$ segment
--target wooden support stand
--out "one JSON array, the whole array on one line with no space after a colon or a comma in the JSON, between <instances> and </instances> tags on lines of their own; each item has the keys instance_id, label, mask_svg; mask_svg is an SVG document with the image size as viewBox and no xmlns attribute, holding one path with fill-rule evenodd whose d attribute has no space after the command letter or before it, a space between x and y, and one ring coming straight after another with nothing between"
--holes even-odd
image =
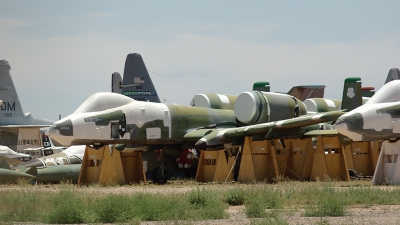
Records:
<instances>
[{"instance_id":1,"label":"wooden support stand","mask_svg":"<svg viewBox=\"0 0 400 225\"><path fill-rule=\"evenodd\" d=\"M400 141L395 142L383 141L382 146L379 156L376 168L373 179L373 184L377 185L382 184L393 184L397 185L400 184L400 162L398 157L400 153Z\"/></svg>"},{"instance_id":2,"label":"wooden support stand","mask_svg":"<svg viewBox=\"0 0 400 225\"><path fill-rule=\"evenodd\" d=\"M379 149L380 141L364 141L362 142L354 142L348 145L345 145L344 148L346 156L346 160L348 168L355 171L362 176L373 176L375 170L379 155Z\"/></svg>"},{"instance_id":3,"label":"wooden support stand","mask_svg":"<svg viewBox=\"0 0 400 225\"><path fill-rule=\"evenodd\" d=\"M101 185L114 184L120 184L140 182L146 182L141 154L141 152L119 152L118 150L112 149L107 145L98 149L92 148L88 146L86 147L80 173L78 180L78 185L97 183Z\"/></svg>"},{"instance_id":4,"label":"wooden support stand","mask_svg":"<svg viewBox=\"0 0 400 225\"><path fill-rule=\"evenodd\" d=\"M284 144L279 140L252 141L250 137L246 137L243 149L238 180L238 181L242 182L263 181L272 182L284 177L288 177L292 179L301 180L310 178L311 168L314 152L311 139L287 139L283 140Z\"/></svg>"},{"instance_id":5,"label":"wooden support stand","mask_svg":"<svg viewBox=\"0 0 400 225\"><path fill-rule=\"evenodd\" d=\"M347 166L346 155L344 152L344 147L341 145L337 136L328 137L324 136L318 136L314 157L312 165L311 176L311 180L314 180L327 178L341 180L349 181L350 179Z\"/></svg>"},{"instance_id":6,"label":"wooden support stand","mask_svg":"<svg viewBox=\"0 0 400 225\"><path fill-rule=\"evenodd\" d=\"M314 150L312 140L310 137L305 139L284 139L285 143L290 141L290 146L288 160L286 164L286 168L285 177L296 180L310 180L311 173L314 156Z\"/></svg>"},{"instance_id":7,"label":"wooden support stand","mask_svg":"<svg viewBox=\"0 0 400 225\"><path fill-rule=\"evenodd\" d=\"M200 154L198 166L196 176L196 181L201 182L208 182L215 181L219 182L232 181L233 176L231 170L235 160L235 156L229 156L225 150L213 151L206 151L202 150Z\"/></svg>"},{"instance_id":8,"label":"wooden support stand","mask_svg":"<svg viewBox=\"0 0 400 225\"><path fill-rule=\"evenodd\" d=\"M271 182L273 179L279 175L279 171L275 151L271 147L271 142L266 140L262 141L252 141L250 137L246 137L245 140L241 157L239 173L238 177L238 181L243 182L263 181L267 181Z\"/></svg>"}]
</instances>

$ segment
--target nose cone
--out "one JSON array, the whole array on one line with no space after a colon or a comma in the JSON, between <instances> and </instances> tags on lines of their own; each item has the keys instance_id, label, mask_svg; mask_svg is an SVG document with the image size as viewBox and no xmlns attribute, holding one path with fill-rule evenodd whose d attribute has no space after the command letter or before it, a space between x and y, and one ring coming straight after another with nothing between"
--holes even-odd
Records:
<instances>
[{"instance_id":1,"label":"nose cone","mask_svg":"<svg viewBox=\"0 0 400 225\"><path fill-rule=\"evenodd\" d=\"M346 115L340 116L337 120L335 124L335 129L340 133L350 138L354 141L362 141L363 139L363 135L362 137L363 131L363 119L361 114L359 113L355 113L351 115Z\"/></svg>"},{"instance_id":2,"label":"nose cone","mask_svg":"<svg viewBox=\"0 0 400 225\"><path fill-rule=\"evenodd\" d=\"M197 149L201 149L202 150L207 149L208 146L207 141L205 138L203 138L199 139L195 144L195 148Z\"/></svg>"},{"instance_id":3,"label":"nose cone","mask_svg":"<svg viewBox=\"0 0 400 225\"><path fill-rule=\"evenodd\" d=\"M58 121L51 125L49 129L49 136L56 141L62 145L69 146L67 145L71 145L71 141L73 140L73 128L72 121L70 120L65 120L63 121Z\"/></svg>"},{"instance_id":4,"label":"nose cone","mask_svg":"<svg viewBox=\"0 0 400 225\"><path fill-rule=\"evenodd\" d=\"M204 150L205 149L211 149L216 150L223 149L224 147L223 143L218 139L218 131L213 131L209 133L202 138L197 141L195 145L195 148Z\"/></svg>"}]
</instances>

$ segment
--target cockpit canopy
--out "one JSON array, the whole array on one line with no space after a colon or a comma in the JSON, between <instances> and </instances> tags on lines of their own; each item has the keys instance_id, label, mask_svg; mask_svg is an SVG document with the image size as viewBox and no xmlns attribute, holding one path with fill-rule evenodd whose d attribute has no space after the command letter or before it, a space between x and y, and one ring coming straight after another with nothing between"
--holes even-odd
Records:
<instances>
[{"instance_id":1,"label":"cockpit canopy","mask_svg":"<svg viewBox=\"0 0 400 225\"><path fill-rule=\"evenodd\" d=\"M104 92L100 92L102 93L96 93L90 96L87 100L82 103L74 113L78 113L93 112L100 111L125 105L134 101L136 101L133 99L120 94Z\"/></svg>"},{"instance_id":2,"label":"cockpit canopy","mask_svg":"<svg viewBox=\"0 0 400 225\"><path fill-rule=\"evenodd\" d=\"M400 101L400 80L393 80L395 81L391 81L385 85L377 92L371 97L371 99L366 102L366 104L381 103L391 102L395 102Z\"/></svg>"}]
</instances>

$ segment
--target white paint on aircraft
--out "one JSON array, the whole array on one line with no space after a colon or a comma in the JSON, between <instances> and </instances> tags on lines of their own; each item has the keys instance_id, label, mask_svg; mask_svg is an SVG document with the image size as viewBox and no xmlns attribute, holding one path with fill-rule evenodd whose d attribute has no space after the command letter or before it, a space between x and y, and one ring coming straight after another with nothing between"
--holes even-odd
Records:
<instances>
[{"instance_id":1,"label":"white paint on aircraft","mask_svg":"<svg viewBox=\"0 0 400 225\"><path fill-rule=\"evenodd\" d=\"M373 129L377 131L381 131L384 129L391 129L391 117L390 115L386 113L382 114L375 114L375 112L372 116L370 112L368 116L368 114L361 114L363 115L364 125L363 129Z\"/></svg>"},{"instance_id":2,"label":"white paint on aircraft","mask_svg":"<svg viewBox=\"0 0 400 225\"><path fill-rule=\"evenodd\" d=\"M400 133L400 120L395 120L397 121L392 121L392 125L393 133Z\"/></svg>"},{"instance_id":3,"label":"white paint on aircraft","mask_svg":"<svg viewBox=\"0 0 400 225\"><path fill-rule=\"evenodd\" d=\"M354 89L355 88L348 88L347 91L347 95L346 93L347 97L352 98L355 96Z\"/></svg>"},{"instance_id":4,"label":"white paint on aircraft","mask_svg":"<svg viewBox=\"0 0 400 225\"><path fill-rule=\"evenodd\" d=\"M334 102L334 101L327 99L325 99L325 101L330 110L337 110L336 106Z\"/></svg>"},{"instance_id":5,"label":"white paint on aircraft","mask_svg":"<svg viewBox=\"0 0 400 225\"><path fill-rule=\"evenodd\" d=\"M157 127L153 128L147 128L146 131L146 138L149 139L160 139L161 137L161 129Z\"/></svg>"},{"instance_id":6,"label":"white paint on aircraft","mask_svg":"<svg viewBox=\"0 0 400 225\"><path fill-rule=\"evenodd\" d=\"M217 95L223 104L229 104L230 102L227 96L219 94L217 94Z\"/></svg>"},{"instance_id":7,"label":"white paint on aircraft","mask_svg":"<svg viewBox=\"0 0 400 225\"><path fill-rule=\"evenodd\" d=\"M335 129L339 132L343 134L348 137L354 141L361 141L363 140L362 135L354 132L349 131L346 123L341 123L339 124L335 124Z\"/></svg>"}]
</instances>

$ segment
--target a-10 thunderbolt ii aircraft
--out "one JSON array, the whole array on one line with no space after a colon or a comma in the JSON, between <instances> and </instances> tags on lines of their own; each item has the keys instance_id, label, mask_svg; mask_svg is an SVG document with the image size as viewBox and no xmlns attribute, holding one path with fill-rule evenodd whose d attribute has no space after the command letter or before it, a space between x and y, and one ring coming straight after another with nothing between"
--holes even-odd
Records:
<instances>
[{"instance_id":1,"label":"a-10 thunderbolt ii aircraft","mask_svg":"<svg viewBox=\"0 0 400 225\"><path fill-rule=\"evenodd\" d=\"M275 93L255 91L241 93L237 98L233 110L216 109L137 101L123 95L112 93L97 93L91 96L72 114L54 123L50 128L49 133L51 138L64 145L86 145L101 146L107 144L139 144L148 145L148 150L165 149L175 149L182 150L195 147L199 149L223 149L225 144L239 143L243 142L245 136L252 136L257 140L287 137L299 137L308 130L321 129L327 128L319 123L336 120L344 112L338 111L307 115L307 110L303 102L290 95ZM226 131L232 132L228 139L223 135L218 135ZM345 85L353 85L357 80L351 79ZM343 98L349 98L355 95L348 95ZM349 102L347 99L342 102Z\"/></svg>"},{"instance_id":2,"label":"a-10 thunderbolt ii aircraft","mask_svg":"<svg viewBox=\"0 0 400 225\"><path fill-rule=\"evenodd\" d=\"M393 80L386 84L380 89L363 105L339 117L335 124L336 130L340 133L350 138L354 141L388 140L397 141L400 137L400 80Z\"/></svg>"},{"instance_id":3,"label":"a-10 thunderbolt ii aircraft","mask_svg":"<svg viewBox=\"0 0 400 225\"><path fill-rule=\"evenodd\" d=\"M250 130L262 128L269 132L270 128L287 129L298 128L327 121L333 121L344 112L339 111L317 114L306 115L307 111L303 102L289 95L276 93L252 91L242 93L236 100L234 110L227 110L158 103L136 101L128 97L113 93L97 93L91 96L72 114L54 123L50 128L49 133L52 138L64 145L82 145L129 144L133 143L151 145L169 145L174 148L176 144L181 148L192 146L201 138L217 129L231 128L240 126L243 131L237 131L237 136L244 137ZM290 133L286 136L298 136L298 133Z\"/></svg>"}]
</instances>

